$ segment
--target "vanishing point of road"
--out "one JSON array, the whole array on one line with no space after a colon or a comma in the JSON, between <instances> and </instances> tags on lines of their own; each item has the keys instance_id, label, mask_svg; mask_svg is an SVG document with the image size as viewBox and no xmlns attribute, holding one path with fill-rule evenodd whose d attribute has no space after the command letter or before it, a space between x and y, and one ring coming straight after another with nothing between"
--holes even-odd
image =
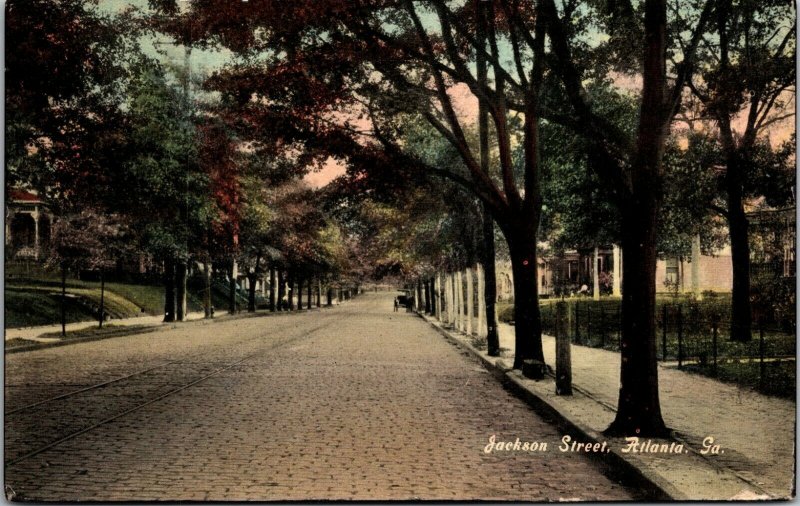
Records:
<instances>
[{"instance_id":1,"label":"vanishing point of road","mask_svg":"<svg viewBox=\"0 0 800 506\"><path fill-rule=\"evenodd\" d=\"M557 428L503 388L481 365L442 338L430 325L410 313L392 312L392 293L368 293L331 309L177 325L154 332L7 355L5 375L5 481L7 497L34 501L199 500L428 499L486 499L533 501L630 499L633 492L613 481L600 465L583 455L557 451L561 436ZM545 441L550 445L548 452L483 452L492 434L499 440Z\"/></svg>"}]
</instances>

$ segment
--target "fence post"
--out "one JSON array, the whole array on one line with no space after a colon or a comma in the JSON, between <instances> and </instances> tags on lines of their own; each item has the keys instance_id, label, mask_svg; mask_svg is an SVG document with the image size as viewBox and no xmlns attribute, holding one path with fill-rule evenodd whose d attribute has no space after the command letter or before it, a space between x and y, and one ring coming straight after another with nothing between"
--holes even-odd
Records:
<instances>
[{"instance_id":1,"label":"fence post","mask_svg":"<svg viewBox=\"0 0 800 506\"><path fill-rule=\"evenodd\" d=\"M601 348L605 348L605 318L604 309L602 305L600 308L600 332Z\"/></svg>"},{"instance_id":2,"label":"fence post","mask_svg":"<svg viewBox=\"0 0 800 506\"><path fill-rule=\"evenodd\" d=\"M764 388L765 381L765 348L764 331L763 318L759 318L759 391L763 392Z\"/></svg>"},{"instance_id":3,"label":"fence post","mask_svg":"<svg viewBox=\"0 0 800 506\"><path fill-rule=\"evenodd\" d=\"M713 371L715 377L718 373L717 365L718 349L718 324L716 320L712 324L712 330L713 364Z\"/></svg>"},{"instance_id":4,"label":"fence post","mask_svg":"<svg viewBox=\"0 0 800 506\"><path fill-rule=\"evenodd\" d=\"M676 317L677 321L678 345L678 367L682 369L683 353L683 343L682 310L682 306L679 304L677 307L677 313Z\"/></svg>"},{"instance_id":5,"label":"fence post","mask_svg":"<svg viewBox=\"0 0 800 506\"><path fill-rule=\"evenodd\" d=\"M665 303L662 307L662 361L667 361L667 306Z\"/></svg>"},{"instance_id":6,"label":"fence post","mask_svg":"<svg viewBox=\"0 0 800 506\"><path fill-rule=\"evenodd\" d=\"M587 302L586 305L587 311L587 331L586 342L587 346L591 346L591 303Z\"/></svg>"},{"instance_id":7,"label":"fence post","mask_svg":"<svg viewBox=\"0 0 800 506\"><path fill-rule=\"evenodd\" d=\"M558 301L555 306L556 363L556 395L572 395L571 354L571 346L568 334L568 325L567 320L568 308L566 302Z\"/></svg>"}]
</instances>

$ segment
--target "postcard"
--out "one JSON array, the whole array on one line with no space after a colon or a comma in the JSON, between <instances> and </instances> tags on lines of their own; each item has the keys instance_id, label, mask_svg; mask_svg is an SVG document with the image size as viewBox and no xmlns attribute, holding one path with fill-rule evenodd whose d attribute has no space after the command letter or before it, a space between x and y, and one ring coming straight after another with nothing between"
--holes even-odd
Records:
<instances>
[{"instance_id":1,"label":"postcard","mask_svg":"<svg viewBox=\"0 0 800 506\"><path fill-rule=\"evenodd\" d=\"M594 2L563 0L5 0L4 489L7 502L233 501L408 501L599 502L787 500L795 498L796 396L796 13L793 3L653 0Z\"/></svg>"}]
</instances>

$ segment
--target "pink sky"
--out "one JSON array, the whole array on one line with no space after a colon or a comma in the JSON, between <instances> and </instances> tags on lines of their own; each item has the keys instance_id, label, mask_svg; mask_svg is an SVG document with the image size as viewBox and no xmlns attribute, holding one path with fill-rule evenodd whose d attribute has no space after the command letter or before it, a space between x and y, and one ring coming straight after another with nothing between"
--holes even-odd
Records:
<instances>
[{"instance_id":1,"label":"pink sky","mask_svg":"<svg viewBox=\"0 0 800 506\"><path fill-rule=\"evenodd\" d=\"M461 83L451 88L450 93L456 111L464 122L475 121L478 113L478 101L465 84ZM318 188L326 185L335 178L345 173L345 167L342 162L329 158L321 170L307 174L304 179L311 187ZM795 132L796 125L794 117L790 117L769 126L765 131L769 138L772 145L777 146L790 139L791 134ZM620 76L615 77L615 81L623 88L638 90L641 86L641 79L637 76ZM733 123L734 130L741 131L745 127L746 115L740 115ZM366 130L370 127L369 120L352 120L356 127ZM794 104L790 103L790 110Z\"/></svg>"}]
</instances>

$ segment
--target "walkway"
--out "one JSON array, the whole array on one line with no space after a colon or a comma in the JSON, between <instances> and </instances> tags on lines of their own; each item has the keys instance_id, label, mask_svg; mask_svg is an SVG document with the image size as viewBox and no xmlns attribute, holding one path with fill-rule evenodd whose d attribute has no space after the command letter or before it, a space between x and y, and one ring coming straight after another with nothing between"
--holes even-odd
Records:
<instances>
[{"instance_id":1,"label":"walkway","mask_svg":"<svg viewBox=\"0 0 800 506\"><path fill-rule=\"evenodd\" d=\"M766 396L753 391L660 365L659 378L662 412L666 422L691 449L702 450L704 437L712 437L724 453L703 455L693 452L690 459L654 457L635 458L637 462L671 477L675 492L694 499L752 498L769 496L779 498L789 497L794 489L794 461L796 404L788 400ZM575 345L571 345L573 384L579 391L574 398L555 396L553 379L537 382L521 379L524 384L561 410L568 418L599 435L614 419L619 387L620 358L618 353ZM514 327L502 323L499 328L503 364L507 369L514 361ZM544 335L543 344L546 362L555 367L555 338ZM697 470L704 464L709 467L704 475ZM471 339L462 335L463 342L470 343Z\"/></svg>"},{"instance_id":2,"label":"walkway","mask_svg":"<svg viewBox=\"0 0 800 506\"><path fill-rule=\"evenodd\" d=\"M5 341L18 338L41 342L55 342L61 339L54 337L39 337L45 334L58 333L62 330L60 323L53 325L49 325L19 328L5 328ZM108 320L104 325L121 326L138 326L143 325L148 326L169 325L163 322L163 315L153 316L152 315ZM66 324L66 331L70 332L98 326L98 321L83 321ZM205 316L203 312L191 312L186 315L186 321L191 321L201 319Z\"/></svg>"}]
</instances>

